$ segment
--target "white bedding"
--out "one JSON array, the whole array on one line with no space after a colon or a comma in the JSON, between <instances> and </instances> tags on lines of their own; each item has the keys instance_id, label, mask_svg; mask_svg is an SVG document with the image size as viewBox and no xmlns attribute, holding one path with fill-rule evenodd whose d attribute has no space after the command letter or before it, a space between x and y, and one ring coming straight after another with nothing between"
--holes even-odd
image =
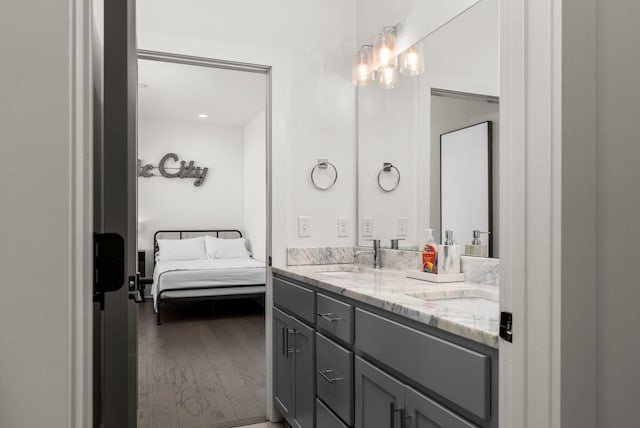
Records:
<instances>
[{"instance_id":1,"label":"white bedding","mask_svg":"<svg viewBox=\"0 0 640 428\"><path fill-rule=\"evenodd\" d=\"M166 297L179 297L210 296L226 294L234 294L253 293L264 291L264 285L266 281L266 271L265 264L250 258L242 259L217 259L174 261L158 261L154 269L152 291L156 312L158 297L161 291L170 289L193 288L207 288L208 290L165 291L161 296ZM231 289L223 289L230 286L238 286ZM250 285L254 287L237 287Z\"/></svg>"}]
</instances>

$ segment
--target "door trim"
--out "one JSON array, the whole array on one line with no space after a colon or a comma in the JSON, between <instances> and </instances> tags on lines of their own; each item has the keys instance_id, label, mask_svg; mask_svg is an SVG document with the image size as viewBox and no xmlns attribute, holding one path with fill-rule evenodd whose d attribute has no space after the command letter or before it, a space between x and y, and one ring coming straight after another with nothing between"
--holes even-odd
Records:
<instances>
[{"instance_id":1,"label":"door trim","mask_svg":"<svg viewBox=\"0 0 640 428\"><path fill-rule=\"evenodd\" d=\"M69 428L85 428L93 425L93 288L92 258L93 254L93 136L93 91L92 52L93 27L91 2L73 0L70 4L71 37L70 42L72 55L69 59L71 73L70 80L71 119L70 128L71 157L70 162L70 190L72 205L70 222L71 262L69 266L71 280L69 284L68 295L71 309L68 320L69 336L69 378L70 392L68 414Z\"/></svg>"},{"instance_id":2,"label":"door trim","mask_svg":"<svg viewBox=\"0 0 640 428\"><path fill-rule=\"evenodd\" d=\"M265 181L266 185L266 258L267 262L272 259L272 131L272 66L186 55L148 50L137 49L138 59L166 62L172 63L262 74L266 76L265 101L265 133L266 145L265 149L266 171ZM265 353L266 381L267 390L266 395L266 415L269 420L279 419L279 415L274 406L273 387L273 367L274 361L272 353L273 340L272 329L273 288L271 267L267 266L267 275L265 299Z\"/></svg>"}]
</instances>

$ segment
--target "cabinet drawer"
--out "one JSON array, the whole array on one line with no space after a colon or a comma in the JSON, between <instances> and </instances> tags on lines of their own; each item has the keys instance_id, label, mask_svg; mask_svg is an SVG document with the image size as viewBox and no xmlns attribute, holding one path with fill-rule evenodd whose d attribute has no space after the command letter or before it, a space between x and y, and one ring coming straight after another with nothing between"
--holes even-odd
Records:
<instances>
[{"instance_id":1,"label":"cabinet drawer","mask_svg":"<svg viewBox=\"0 0 640 428\"><path fill-rule=\"evenodd\" d=\"M345 349L321 334L316 333L316 395L321 399L341 418L350 426L353 422L353 354L350 350Z\"/></svg>"},{"instance_id":2,"label":"cabinet drawer","mask_svg":"<svg viewBox=\"0 0 640 428\"><path fill-rule=\"evenodd\" d=\"M347 428L347 426L342 423L320 400L316 399L316 428Z\"/></svg>"},{"instance_id":3,"label":"cabinet drawer","mask_svg":"<svg viewBox=\"0 0 640 428\"><path fill-rule=\"evenodd\" d=\"M313 323L315 319L314 306L314 291L297 285L283 279L274 277L273 281L274 303L278 306L298 316L309 323Z\"/></svg>"},{"instance_id":4,"label":"cabinet drawer","mask_svg":"<svg viewBox=\"0 0 640 428\"><path fill-rule=\"evenodd\" d=\"M490 415L490 360L489 356L473 351L360 309L355 310L355 339L357 348L386 365L483 419L488 419Z\"/></svg>"},{"instance_id":5,"label":"cabinet drawer","mask_svg":"<svg viewBox=\"0 0 640 428\"><path fill-rule=\"evenodd\" d=\"M317 328L322 330L331 335L349 344L353 344L353 306L317 292L317 307L316 324Z\"/></svg>"}]
</instances>

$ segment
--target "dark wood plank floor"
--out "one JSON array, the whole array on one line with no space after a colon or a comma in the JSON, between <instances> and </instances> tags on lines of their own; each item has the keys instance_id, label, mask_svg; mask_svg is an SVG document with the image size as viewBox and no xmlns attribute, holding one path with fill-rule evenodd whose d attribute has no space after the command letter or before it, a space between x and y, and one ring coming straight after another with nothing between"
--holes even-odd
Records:
<instances>
[{"instance_id":1,"label":"dark wood plank floor","mask_svg":"<svg viewBox=\"0 0 640 428\"><path fill-rule=\"evenodd\" d=\"M157 327L151 301L139 306L138 335L138 383L139 389L138 428L223 428L240 426L265 421L266 410L264 312L263 308L252 300L230 300L216 302L198 302L169 304L162 308L163 325Z\"/></svg>"}]
</instances>

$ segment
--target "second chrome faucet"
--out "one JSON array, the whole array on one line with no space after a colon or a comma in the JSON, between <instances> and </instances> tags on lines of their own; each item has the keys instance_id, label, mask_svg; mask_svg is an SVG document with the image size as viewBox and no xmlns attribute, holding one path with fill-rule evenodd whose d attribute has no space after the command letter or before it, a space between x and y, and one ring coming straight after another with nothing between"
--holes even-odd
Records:
<instances>
[{"instance_id":1,"label":"second chrome faucet","mask_svg":"<svg viewBox=\"0 0 640 428\"><path fill-rule=\"evenodd\" d=\"M354 264L357 258L360 254L373 254L373 268L377 269L382 267L380 245L380 241L381 240L377 239L372 240L373 244L373 250L359 250L354 253Z\"/></svg>"}]
</instances>

